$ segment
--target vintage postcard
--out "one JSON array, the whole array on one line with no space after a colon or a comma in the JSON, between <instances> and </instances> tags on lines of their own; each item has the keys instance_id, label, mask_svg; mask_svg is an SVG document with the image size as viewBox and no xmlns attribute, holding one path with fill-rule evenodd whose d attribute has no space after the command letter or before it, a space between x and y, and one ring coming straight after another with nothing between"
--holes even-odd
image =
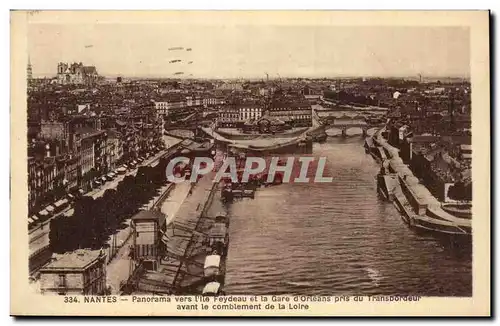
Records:
<instances>
[{"instance_id":1,"label":"vintage postcard","mask_svg":"<svg viewBox=\"0 0 500 326\"><path fill-rule=\"evenodd\" d=\"M151 316L490 316L490 131L489 12L483 11L48 11L11 11L11 163L11 315Z\"/></svg>"}]
</instances>

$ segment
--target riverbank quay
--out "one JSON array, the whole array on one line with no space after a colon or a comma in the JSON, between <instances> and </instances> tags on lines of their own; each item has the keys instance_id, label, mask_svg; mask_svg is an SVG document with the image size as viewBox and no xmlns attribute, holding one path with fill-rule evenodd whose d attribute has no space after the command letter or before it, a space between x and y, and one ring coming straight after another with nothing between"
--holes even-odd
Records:
<instances>
[{"instance_id":1,"label":"riverbank quay","mask_svg":"<svg viewBox=\"0 0 500 326\"><path fill-rule=\"evenodd\" d=\"M162 237L163 252L155 270L148 269L138 261L127 282L121 289L121 294L149 294L153 293L170 294L201 294L201 288L211 281L216 280L223 285L225 260L228 242L227 228L223 232L223 241L213 241L212 233L215 229L219 230L216 221L217 217L226 217L226 213L220 198L219 184L212 182L216 173L212 172L202 177L196 184L192 184L191 194L187 196L181 205L176 215L167 225L166 230ZM205 263L208 256L218 255L220 257L217 266L210 266L217 271L207 277Z\"/></svg>"},{"instance_id":2,"label":"riverbank quay","mask_svg":"<svg viewBox=\"0 0 500 326\"><path fill-rule=\"evenodd\" d=\"M123 245L117 254L115 259L107 266L107 283L110 288L112 294L120 294L120 290L133 272L134 265L131 256L132 236L132 232L130 232L128 242ZM144 208L145 210L158 209L167 217L166 222L168 226L175 217L182 203L187 196L191 185L188 181L176 184L168 184L167 186L169 189L159 198L152 203L148 203ZM128 223L130 225L130 219Z\"/></svg>"},{"instance_id":3,"label":"riverbank quay","mask_svg":"<svg viewBox=\"0 0 500 326\"><path fill-rule=\"evenodd\" d=\"M399 150L391 145L383 138L382 134L384 130L380 130L370 140L366 140L364 145L366 150L381 164L381 169L377 179L377 187L384 197L389 200L393 201L396 207L400 212L404 221L411 227L420 231L452 236L455 240L464 241L469 241L471 236L472 230L471 219L463 218L451 215L442 208L442 203L434 197L426 187L420 183L413 173L402 160L399 155Z\"/></svg>"},{"instance_id":4,"label":"riverbank quay","mask_svg":"<svg viewBox=\"0 0 500 326\"><path fill-rule=\"evenodd\" d=\"M29 267L30 275L33 275L50 260L52 253L50 249L50 241L49 237L50 229L50 222L55 218L61 216L72 216L75 211L71 206L58 214L55 215L30 232L29 253ZM154 166L161 158L173 156L177 151L180 141L176 143L170 142L168 145L169 148L160 152L154 156L146 160L133 169L124 174L119 176L114 180L97 189L95 189L85 195L93 198L94 199L101 197L109 189L116 189L118 183L128 176L132 176L135 177L139 168L145 166Z\"/></svg>"},{"instance_id":5,"label":"riverbank quay","mask_svg":"<svg viewBox=\"0 0 500 326\"><path fill-rule=\"evenodd\" d=\"M132 218L126 220L127 227L119 231L110 241L108 250L108 260L106 266L106 273L107 279L106 283L112 294L119 294L120 287L128 278L130 274L130 267L131 263L130 252L130 246L132 242L132 231L130 226ZM144 205L143 209L156 209L162 206L163 204L177 188L176 184L169 183L161 188L158 195L151 199L150 202ZM113 240L116 241L114 245L110 242Z\"/></svg>"}]
</instances>

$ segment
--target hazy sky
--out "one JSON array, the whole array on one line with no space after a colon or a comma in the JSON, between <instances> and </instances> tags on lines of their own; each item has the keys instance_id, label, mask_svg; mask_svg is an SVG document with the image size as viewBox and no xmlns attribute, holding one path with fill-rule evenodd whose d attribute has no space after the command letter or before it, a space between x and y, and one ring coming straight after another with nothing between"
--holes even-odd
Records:
<instances>
[{"instance_id":1,"label":"hazy sky","mask_svg":"<svg viewBox=\"0 0 500 326\"><path fill-rule=\"evenodd\" d=\"M131 24L102 23L96 24L37 24L29 24L28 35L28 47L34 75L55 75L58 62L82 62L86 65L95 65L100 75L147 76L170 77L176 72L184 72L185 76L191 74L195 77L265 77L266 72L272 77L280 76L329 77L346 75L353 76L415 76L420 73L425 76L469 76L470 58L469 32L468 28L450 27L395 27L283 26L241 25L237 26L135 23ZM170 47L191 47L192 51L168 51ZM169 64L169 60L181 59L181 63ZM186 63L193 60L191 66Z\"/></svg>"}]
</instances>

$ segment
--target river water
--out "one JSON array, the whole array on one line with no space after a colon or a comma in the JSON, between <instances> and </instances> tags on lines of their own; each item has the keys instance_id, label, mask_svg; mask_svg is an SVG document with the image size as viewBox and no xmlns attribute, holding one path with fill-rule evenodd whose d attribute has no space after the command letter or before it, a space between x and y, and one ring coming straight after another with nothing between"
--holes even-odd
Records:
<instances>
[{"instance_id":1,"label":"river water","mask_svg":"<svg viewBox=\"0 0 500 326\"><path fill-rule=\"evenodd\" d=\"M235 202L228 207L231 218L229 251L227 261L225 292L229 294L254 295L288 294L293 295L381 295L472 296L472 262L470 250L452 248L430 235L418 235L407 227L392 203L386 202L377 194L375 176L380 168L372 157L365 154L361 137L331 138L325 144L314 144L314 156L327 158L325 174L335 177L332 183L285 184L257 190L255 199L246 199Z\"/></svg>"}]
</instances>

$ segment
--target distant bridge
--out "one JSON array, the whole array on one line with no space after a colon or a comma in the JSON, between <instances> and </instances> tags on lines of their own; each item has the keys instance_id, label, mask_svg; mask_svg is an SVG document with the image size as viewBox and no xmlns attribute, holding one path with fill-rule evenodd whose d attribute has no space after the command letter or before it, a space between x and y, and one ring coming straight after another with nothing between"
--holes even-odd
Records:
<instances>
[{"instance_id":1,"label":"distant bridge","mask_svg":"<svg viewBox=\"0 0 500 326\"><path fill-rule=\"evenodd\" d=\"M343 116L339 117L330 117L321 119L321 123L325 131L327 130L334 129L341 130L343 138L347 136L347 130L354 128L358 128L362 130L362 135L366 137L368 129L379 129L385 126L385 122L374 120L368 120L361 116L355 116L351 117L347 116Z\"/></svg>"},{"instance_id":2,"label":"distant bridge","mask_svg":"<svg viewBox=\"0 0 500 326\"><path fill-rule=\"evenodd\" d=\"M363 137L367 135L369 129L379 129L385 126L384 118L373 119L362 114L343 114L339 116L331 115L323 117L317 114L317 111L313 110L313 125L318 128L312 133L317 134L324 134L328 130L336 129L341 131L343 137L347 137L347 131L352 128L356 128L361 129ZM203 133L200 128L210 123L210 120L204 119L200 114L191 114L183 118L171 123L164 123L163 128L163 132L177 137L188 138L194 138L202 135Z\"/></svg>"}]
</instances>

